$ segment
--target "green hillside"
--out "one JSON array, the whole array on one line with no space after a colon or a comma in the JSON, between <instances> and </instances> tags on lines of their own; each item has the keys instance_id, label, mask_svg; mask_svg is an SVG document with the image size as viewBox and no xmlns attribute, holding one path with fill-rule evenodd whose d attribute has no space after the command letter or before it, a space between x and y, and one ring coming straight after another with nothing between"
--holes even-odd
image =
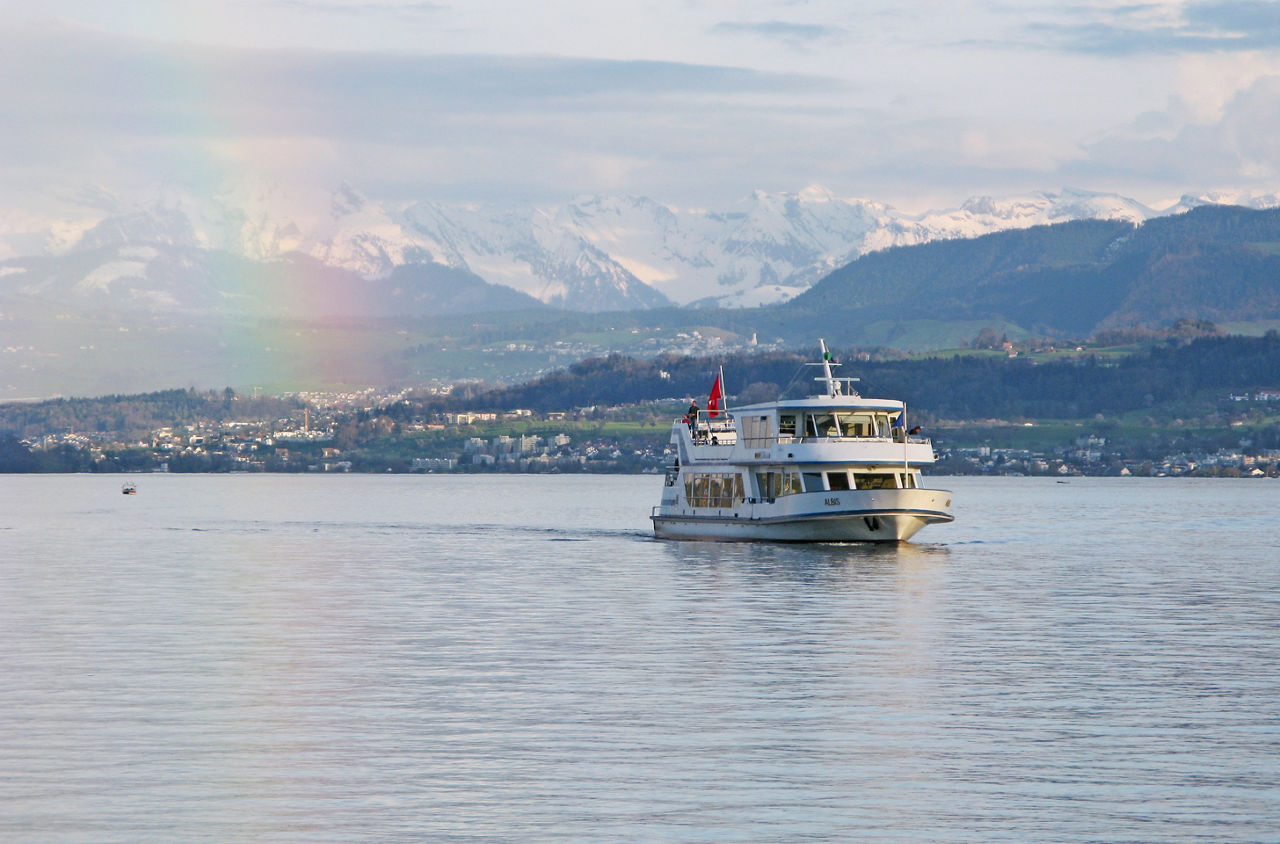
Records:
<instances>
[{"instance_id":1,"label":"green hillside","mask_svg":"<svg viewBox=\"0 0 1280 844\"><path fill-rule=\"evenodd\" d=\"M867 326L890 320L906 325L919 320L950 322L986 321L1041 335L1085 336L1099 329L1136 324L1165 325L1183 317L1221 322L1280 318L1280 209L1261 211L1225 206L1203 206L1182 215L1151 220L1138 228L1119 221L1079 221L958 240L890 249L867 255L836 271L797 298L772 310L774 319L791 330L805 322L843 343L859 343Z\"/></svg>"},{"instance_id":2,"label":"green hillside","mask_svg":"<svg viewBox=\"0 0 1280 844\"><path fill-rule=\"evenodd\" d=\"M1204 336L1186 343L1175 339L1143 345L1133 350L1096 348L1040 360L1030 355L1011 358L999 353L952 354L914 359L859 359L853 349L839 355L849 362L842 374L860 376L859 393L900 398L934 416L951 419L1010 418L1076 418L1150 411L1157 406L1202 413L1230 394L1280 389L1280 334L1271 332L1261 337ZM735 405L774 399L782 392L799 396L813 389L813 371L803 363L818 356L816 348L805 353L732 354L713 358L665 356L650 360L616 356L590 359L523 384L436 400L441 409L488 409L518 406L545 412L589 404L610 405L705 395L722 368Z\"/></svg>"}]
</instances>

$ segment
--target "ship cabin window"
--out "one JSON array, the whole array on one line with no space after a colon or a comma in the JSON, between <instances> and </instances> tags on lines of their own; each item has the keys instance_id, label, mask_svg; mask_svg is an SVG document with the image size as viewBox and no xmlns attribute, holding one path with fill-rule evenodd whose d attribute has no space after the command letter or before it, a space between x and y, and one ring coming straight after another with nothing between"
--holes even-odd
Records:
<instances>
[{"instance_id":1,"label":"ship cabin window","mask_svg":"<svg viewBox=\"0 0 1280 844\"><path fill-rule=\"evenodd\" d=\"M890 427L890 418L888 414L862 411L836 411L831 413L812 413L804 415L804 436L822 438L884 437L889 435ZM780 434L788 430L782 423L785 416L780 418Z\"/></svg>"},{"instance_id":2,"label":"ship cabin window","mask_svg":"<svg viewBox=\"0 0 1280 844\"><path fill-rule=\"evenodd\" d=\"M849 475L847 471L833 471L827 473L829 489L834 491L841 490L850 490Z\"/></svg>"},{"instance_id":3,"label":"ship cabin window","mask_svg":"<svg viewBox=\"0 0 1280 844\"><path fill-rule=\"evenodd\" d=\"M685 494L690 507L731 508L745 497L742 476L737 474L687 473L685 479Z\"/></svg>"},{"instance_id":4,"label":"ship cabin window","mask_svg":"<svg viewBox=\"0 0 1280 844\"><path fill-rule=\"evenodd\" d=\"M885 489L895 489L899 487L899 473L867 473L855 473L856 490Z\"/></svg>"},{"instance_id":5,"label":"ship cabin window","mask_svg":"<svg viewBox=\"0 0 1280 844\"><path fill-rule=\"evenodd\" d=\"M824 479L823 474L819 472L804 472L802 475L804 490L806 492L821 492L825 490Z\"/></svg>"},{"instance_id":6,"label":"ship cabin window","mask_svg":"<svg viewBox=\"0 0 1280 844\"><path fill-rule=\"evenodd\" d=\"M823 438L840 437L840 430L834 416L829 413L807 414L806 436Z\"/></svg>"},{"instance_id":7,"label":"ship cabin window","mask_svg":"<svg viewBox=\"0 0 1280 844\"><path fill-rule=\"evenodd\" d=\"M796 437L797 417L796 413L784 413L779 416L778 425L778 430L779 438L792 438Z\"/></svg>"},{"instance_id":8,"label":"ship cabin window","mask_svg":"<svg viewBox=\"0 0 1280 844\"><path fill-rule=\"evenodd\" d=\"M770 500L792 494L797 494L803 491L801 476L798 472L773 469L768 471L755 473L758 486L760 498Z\"/></svg>"},{"instance_id":9,"label":"ship cabin window","mask_svg":"<svg viewBox=\"0 0 1280 844\"><path fill-rule=\"evenodd\" d=\"M834 415L842 436L847 437L867 437L888 436L889 428L889 416L884 413L837 411Z\"/></svg>"},{"instance_id":10,"label":"ship cabin window","mask_svg":"<svg viewBox=\"0 0 1280 844\"><path fill-rule=\"evenodd\" d=\"M917 488L916 475L912 473L904 473L900 475L902 483L901 484L902 488Z\"/></svg>"}]
</instances>

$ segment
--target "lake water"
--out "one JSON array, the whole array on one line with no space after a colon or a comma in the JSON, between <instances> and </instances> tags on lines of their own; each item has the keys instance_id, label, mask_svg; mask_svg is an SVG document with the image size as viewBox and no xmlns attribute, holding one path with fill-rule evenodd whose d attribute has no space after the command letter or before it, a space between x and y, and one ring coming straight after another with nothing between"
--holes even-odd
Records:
<instances>
[{"instance_id":1,"label":"lake water","mask_svg":"<svg viewBox=\"0 0 1280 844\"><path fill-rule=\"evenodd\" d=\"M0 839L29 841L543 841L1277 841L1280 833L1280 482L1265 480L931 478L955 492L955 524L927 528L904 546L801 546L656 542L646 520L662 485L660 476L142 476L137 497L120 495L120 476L0 476Z\"/></svg>"}]
</instances>

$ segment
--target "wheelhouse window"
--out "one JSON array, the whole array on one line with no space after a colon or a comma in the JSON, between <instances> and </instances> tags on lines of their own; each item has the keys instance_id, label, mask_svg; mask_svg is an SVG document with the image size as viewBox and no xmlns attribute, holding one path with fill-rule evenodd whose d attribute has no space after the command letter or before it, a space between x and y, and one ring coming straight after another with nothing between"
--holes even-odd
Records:
<instances>
[{"instance_id":1,"label":"wheelhouse window","mask_svg":"<svg viewBox=\"0 0 1280 844\"><path fill-rule=\"evenodd\" d=\"M884 415L864 412L836 412L836 417L844 437L873 437L879 435L881 430L887 431L887 419Z\"/></svg>"},{"instance_id":2,"label":"wheelhouse window","mask_svg":"<svg viewBox=\"0 0 1280 844\"><path fill-rule=\"evenodd\" d=\"M899 487L898 481L899 477L897 473L855 473L856 490L885 489L895 489Z\"/></svg>"},{"instance_id":3,"label":"wheelhouse window","mask_svg":"<svg viewBox=\"0 0 1280 844\"><path fill-rule=\"evenodd\" d=\"M778 434L780 438L799 436L805 438L886 438L892 436L894 415L882 411L834 410L830 412L817 411L791 414L783 413L778 418Z\"/></svg>"},{"instance_id":4,"label":"wheelhouse window","mask_svg":"<svg viewBox=\"0 0 1280 844\"><path fill-rule=\"evenodd\" d=\"M806 435L811 437L824 438L840 437L841 434L834 415L829 413L816 413L807 415Z\"/></svg>"}]
</instances>

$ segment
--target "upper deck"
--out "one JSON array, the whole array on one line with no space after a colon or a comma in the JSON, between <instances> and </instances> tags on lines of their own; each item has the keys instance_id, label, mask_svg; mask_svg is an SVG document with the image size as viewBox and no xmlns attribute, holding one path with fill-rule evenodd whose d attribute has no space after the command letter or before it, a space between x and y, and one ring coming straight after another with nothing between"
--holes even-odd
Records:
<instances>
[{"instance_id":1,"label":"upper deck","mask_svg":"<svg viewBox=\"0 0 1280 844\"><path fill-rule=\"evenodd\" d=\"M926 465L936 461L930 440L909 434L903 424L904 404L890 400L851 400L848 396L834 401L821 398L753 405L708 418L704 411L690 424L682 420L674 423L671 436L683 463L756 463L765 462L873 464L884 463Z\"/></svg>"},{"instance_id":2,"label":"upper deck","mask_svg":"<svg viewBox=\"0 0 1280 844\"><path fill-rule=\"evenodd\" d=\"M833 362L822 340L822 375L814 379L824 385L826 393L799 399L789 399L744 406L730 411L700 411L673 426L672 439L683 462L744 463L764 462L925 465L936 461L930 440L912 436L905 426L905 403L897 400L861 397L853 388L854 378L836 378L832 373Z\"/></svg>"}]
</instances>

